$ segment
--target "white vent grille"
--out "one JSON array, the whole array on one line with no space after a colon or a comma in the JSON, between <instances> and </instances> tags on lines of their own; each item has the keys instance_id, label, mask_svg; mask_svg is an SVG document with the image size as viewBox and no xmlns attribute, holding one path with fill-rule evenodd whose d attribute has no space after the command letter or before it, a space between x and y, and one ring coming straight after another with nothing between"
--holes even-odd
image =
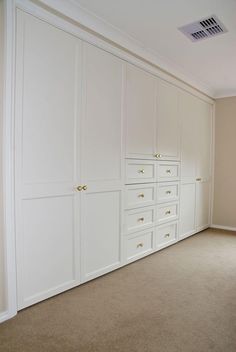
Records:
<instances>
[{"instance_id":1,"label":"white vent grille","mask_svg":"<svg viewBox=\"0 0 236 352\"><path fill-rule=\"evenodd\" d=\"M227 32L226 28L215 15L211 16L184 26L179 28L178 29L187 36L190 40L194 42L212 37L216 36L217 35L222 34Z\"/></svg>"}]
</instances>

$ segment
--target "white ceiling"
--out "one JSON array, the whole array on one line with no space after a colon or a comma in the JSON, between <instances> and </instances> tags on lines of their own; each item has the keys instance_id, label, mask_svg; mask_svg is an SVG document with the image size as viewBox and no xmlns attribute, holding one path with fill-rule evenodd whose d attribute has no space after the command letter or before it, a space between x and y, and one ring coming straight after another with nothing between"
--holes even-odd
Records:
<instances>
[{"instance_id":1,"label":"white ceiling","mask_svg":"<svg viewBox=\"0 0 236 352\"><path fill-rule=\"evenodd\" d=\"M236 0L116 0L71 0L81 6L89 15L96 16L96 21L101 21L101 23L127 40L131 40L135 44L155 56L162 67L167 69L181 78L186 77L195 83L195 86L202 87L212 96L216 97L236 95ZM215 14L222 23L227 27L228 33L194 43L184 36L177 28L190 23Z\"/></svg>"}]
</instances>

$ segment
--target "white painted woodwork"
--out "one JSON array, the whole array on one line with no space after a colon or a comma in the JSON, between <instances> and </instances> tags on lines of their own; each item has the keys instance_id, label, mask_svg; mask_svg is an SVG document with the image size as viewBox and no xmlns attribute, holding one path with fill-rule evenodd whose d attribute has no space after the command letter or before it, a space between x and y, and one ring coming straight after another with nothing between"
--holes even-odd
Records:
<instances>
[{"instance_id":1,"label":"white painted woodwork","mask_svg":"<svg viewBox=\"0 0 236 352\"><path fill-rule=\"evenodd\" d=\"M203 182L197 182L196 187L196 227L197 231L200 231L210 225L210 183L209 181L205 181Z\"/></svg>"},{"instance_id":2,"label":"white painted woodwork","mask_svg":"<svg viewBox=\"0 0 236 352\"><path fill-rule=\"evenodd\" d=\"M58 28L21 11L17 11L15 133L15 168L17 273L18 297L18 308L20 309L108 272L176 242L210 225L211 178L212 116L210 104L141 69ZM76 186L86 186L80 192L76 191ZM180 226L177 225L180 212Z\"/></svg>"},{"instance_id":3,"label":"white painted woodwork","mask_svg":"<svg viewBox=\"0 0 236 352\"><path fill-rule=\"evenodd\" d=\"M144 159L154 158L155 150L155 143L156 137L155 133L156 123L156 77L132 65L128 64L126 70L126 97L125 101L126 111L126 157L135 158L146 158Z\"/></svg>"},{"instance_id":4,"label":"white painted woodwork","mask_svg":"<svg viewBox=\"0 0 236 352\"><path fill-rule=\"evenodd\" d=\"M187 93L181 92L181 99L182 132L181 141L181 190L180 213L180 238L184 238L210 225L210 190L211 168L212 131L212 107L207 103Z\"/></svg>"},{"instance_id":5,"label":"white painted woodwork","mask_svg":"<svg viewBox=\"0 0 236 352\"><path fill-rule=\"evenodd\" d=\"M119 266L121 258L121 213L123 186L123 142L122 138L123 122L123 75L124 65L122 61L114 56L89 44L83 43L83 110L81 127L82 131L81 156L81 162L82 184L87 184L87 190L81 192L81 219L82 223L81 232L82 249L81 253L82 259L82 280L85 281L109 271Z\"/></svg>"},{"instance_id":6,"label":"white painted woodwork","mask_svg":"<svg viewBox=\"0 0 236 352\"><path fill-rule=\"evenodd\" d=\"M160 203L175 201L179 200L180 186L179 182L161 182L157 183L157 202Z\"/></svg>"},{"instance_id":7,"label":"white painted woodwork","mask_svg":"<svg viewBox=\"0 0 236 352\"><path fill-rule=\"evenodd\" d=\"M155 216L155 207L144 207L146 208L142 208L131 210L126 211L125 218L125 233L131 233L137 231L142 230L148 227L154 226Z\"/></svg>"},{"instance_id":8,"label":"white painted woodwork","mask_svg":"<svg viewBox=\"0 0 236 352\"><path fill-rule=\"evenodd\" d=\"M188 182L181 184L180 208L180 219L179 238L181 239L193 234L195 231L196 227L195 223L196 203L196 186L195 182L186 183Z\"/></svg>"},{"instance_id":9,"label":"white painted woodwork","mask_svg":"<svg viewBox=\"0 0 236 352\"><path fill-rule=\"evenodd\" d=\"M147 230L130 235L125 237L125 261L127 262L131 262L149 254L153 251L154 245L154 229L149 229L151 230Z\"/></svg>"},{"instance_id":10,"label":"white painted woodwork","mask_svg":"<svg viewBox=\"0 0 236 352\"><path fill-rule=\"evenodd\" d=\"M82 259L82 280L86 281L103 274L116 268L120 265L121 255L121 191L119 190L102 190L101 192L97 191L92 192L84 192L82 199L81 219L82 223L82 249L81 253Z\"/></svg>"},{"instance_id":11,"label":"white painted woodwork","mask_svg":"<svg viewBox=\"0 0 236 352\"><path fill-rule=\"evenodd\" d=\"M153 161L141 160L137 160L127 159L126 162L126 184L141 183L152 182L156 182L156 163Z\"/></svg>"},{"instance_id":12,"label":"white painted woodwork","mask_svg":"<svg viewBox=\"0 0 236 352\"><path fill-rule=\"evenodd\" d=\"M173 222L159 226L156 228L155 239L155 244L154 244L156 249L161 249L176 242L178 239L178 223L176 222Z\"/></svg>"},{"instance_id":13,"label":"white painted woodwork","mask_svg":"<svg viewBox=\"0 0 236 352\"><path fill-rule=\"evenodd\" d=\"M17 36L16 97L15 119L16 133L16 228L17 262L18 309L20 309L72 287L78 284L80 279L79 270L79 219L77 215L80 210L78 200L74 188L79 178L79 160L78 156L79 130L76 134L79 116L81 73L81 41L74 37L34 17L18 11L17 16Z\"/></svg>"},{"instance_id":14,"label":"white painted woodwork","mask_svg":"<svg viewBox=\"0 0 236 352\"><path fill-rule=\"evenodd\" d=\"M158 182L169 181L176 181L180 179L180 163L176 162L164 161L160 161L156 163L157 171L156 170L157 176L157 180Z\"/></svg>"},{"instance_id":15,"label":"white painted woodwork","mask_svg":"<svg viewBox=\"0 0 236 352\"><path fill-rule=\"evenodd\" d=\"M128 209L147 206L154 205L156 201L156 184L140 184L138 185L127 185L125 188L125 208Z\"/></svg>"},{"instance_id":16,"label":"white painted woodwork","mask_svg":"<svg viewBox=\"0 0 236 352\"><path fill-rule=\"evenodd\" d=\"M161 154L161 158L164 160L180 160L180 124L179 101L179 89L173 85L168 83L163 80L158 80L157 99L157 128L156 153Z\"/></svg>"},{"instance_id":17,"label":"white painted woodwork","mask_svg":"<svg viewBox=\"0 0 236 352\"><path fill-rule=\"evenodd\" d=\"M177 202L173 202L171 203L158 204L157 207L157 223L158 225L166 222L172 221L178 219L179 215L179 203Z\"/></svg>"}]
</instances>

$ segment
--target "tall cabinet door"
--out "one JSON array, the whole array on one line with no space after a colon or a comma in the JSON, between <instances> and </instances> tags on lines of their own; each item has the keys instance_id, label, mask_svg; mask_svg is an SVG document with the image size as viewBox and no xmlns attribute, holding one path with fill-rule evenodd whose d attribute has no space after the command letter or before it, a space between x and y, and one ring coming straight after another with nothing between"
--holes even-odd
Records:
<instances>
[{"instance_id":1,"label":"tall cabinet door","mask_svg":"<svg viewBox=\"0 0 236 352\"><path fill-rule=\"evenodd\" d=\"M84 84L82 134L82 180L87 189L81 192L82 198L82 210L81 214L82 228L82 276L84 282L118 267L121 260L121 214L123 181L123 167L122 132L123 80L124 70L122 61L114 56L89 44L84 44L84 55L83 64Z\"/></svg>"},{"instance_id":2,"label":"tall cabinet door","mask_svg":"<svg viewBox=\"0 0 236 352\"><path fill-rule=\"evenodd\" d=\"M154 158L156 146L156 137L155 133L156 127L156 78L150 74L128 63L126 73L126 96L125 100L126 112L126 157L133 158L139 158L150 159Z\"/></svg>"},{"instance_id":3,"label":"tall cabinet door","mask_svg":"<svg viewBox=\"0 0 236 352\"><path fill-rule=\"evenodd\" d=\"M73 36L66 33L45 22L18 10L17 14L16 83L15 129L16 141L15 167L16 225L17 271L18 307L20 309L59 293L78 284L80 279L79 274L79 236L77 216L79 212L79 205L78 196L74 189L79 177L78 151L79 135L78 125L80 101L81 67L81 42Z\"/></svg>"},{"instance_id":4,"label":"tall cabinet door","mask_svg":"<svg viewBox=\"0 0 236 352\"><path fill-rule=\"evenodd\" d=\"M156 152L157 156L163 160L180 160L180 124L179 101L179 89L163 80L158 80L157 99L157 137Z\"/></svg>"},{"instance_id":5,"label":"tall cabinet door","mask_svg":"<svg viewBox=\"0 0 236 352\"><path fill-rule=\"evenodd\" d=\"M211 105L203 101L199 101L198 108L197 128L199 140L197 148L196 171L196 178L197 182L196 187L196 222L197 232L210 225L210 209L211 187L211 161L212 139L212 109Z\"/></svg>"},{"instance_id":6,"label":"tall cabinet door","mask_svg":"<svg viewBox=\"0 0 236 352\"><path fill-rule=\"evenodd\" d=\"M198 102L196 98L189 94L181 91L180 100L181 130L181 171L180 214L180 228L179 237L184 238L194 233L196 226L195 216L196 210L196 170L197 148L197 143L198 137L196 129L197 124L196 115L196 109Z\"/></svg>"}]
</instances>

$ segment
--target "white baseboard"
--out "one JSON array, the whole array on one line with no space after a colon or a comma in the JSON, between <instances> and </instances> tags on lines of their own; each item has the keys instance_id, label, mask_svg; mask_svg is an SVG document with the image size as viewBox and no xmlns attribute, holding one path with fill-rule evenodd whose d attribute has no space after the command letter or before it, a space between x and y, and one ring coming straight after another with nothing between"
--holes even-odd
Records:
<instances>
[{"instance_id":1,"label":"white baseboard","mask_svg":"<svg viewBox=\"0 0 236 352\"><path fill-rule=\"evenodd\" d=\"M5 311L1 313L0 314L0 323L1 323L9 319L10 318L8 313L9 312Z\"/></svg>"},{"instance_id":2,"label":"white baseboard","mask_svg":"<svg viewBox=\"0 0 236 352\"><path fill-rule=\"evenodd\" d=\"M212 228L225 230L232 231L236 231L236 227L225 226L223 225L211 224L210 228L211 227Z\"/></svg>"}]
</instances>

